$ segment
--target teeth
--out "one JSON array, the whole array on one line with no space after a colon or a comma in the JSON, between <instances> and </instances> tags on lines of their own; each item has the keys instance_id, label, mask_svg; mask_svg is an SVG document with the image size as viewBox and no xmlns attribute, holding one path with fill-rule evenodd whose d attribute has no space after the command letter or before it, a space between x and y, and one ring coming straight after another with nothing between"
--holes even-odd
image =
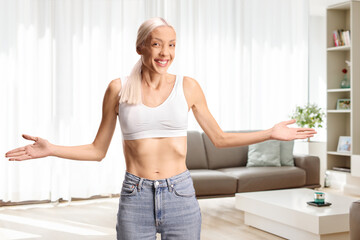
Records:
<instances>
[{"instance_id":1,"label":"teeth","mask_svg":"<svg viewBox=\"0 0 360 240\"><path fill-rule=\"evenodd\" d=\"M156 61L162 64L166 64L168 62L166 61Z\"/></svg>"}]
</instances>

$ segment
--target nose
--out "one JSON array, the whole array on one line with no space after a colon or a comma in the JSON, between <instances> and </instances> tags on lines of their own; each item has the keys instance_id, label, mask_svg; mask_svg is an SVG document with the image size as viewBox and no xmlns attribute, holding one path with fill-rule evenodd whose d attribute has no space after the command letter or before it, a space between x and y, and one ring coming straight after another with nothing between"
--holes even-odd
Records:
<instances>
[{"instance_id":1,"label":"nose","mask_svg":"<svg viewBox=\"0 0 360 240\"><path fill-rule=\"evenodd\" d=\"M166 45L165 45L161 48L160 55L163 56L168 56L169 52L169 47Z\"/></svg>"}]
</instances>

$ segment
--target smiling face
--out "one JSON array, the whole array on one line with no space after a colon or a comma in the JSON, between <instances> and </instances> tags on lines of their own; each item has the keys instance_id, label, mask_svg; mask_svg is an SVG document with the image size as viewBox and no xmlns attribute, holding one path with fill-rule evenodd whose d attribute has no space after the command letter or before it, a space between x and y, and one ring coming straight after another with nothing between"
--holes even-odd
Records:
<instances>
[{"instance_id":1,"label":"smiling face","mask_svg":"<svg viewBox=\"0 0 360 240\"><path fill-rule=\"evenodd\" d=\"M144 44L139 46L137 49L138 54L142 55L143 70L148 70L156 73L163 74L167 73L167 70L171 64L175 56L176 34L172 27L163 26L155 29L150 33L146 40Z\"/></svg>"}]
</instances>

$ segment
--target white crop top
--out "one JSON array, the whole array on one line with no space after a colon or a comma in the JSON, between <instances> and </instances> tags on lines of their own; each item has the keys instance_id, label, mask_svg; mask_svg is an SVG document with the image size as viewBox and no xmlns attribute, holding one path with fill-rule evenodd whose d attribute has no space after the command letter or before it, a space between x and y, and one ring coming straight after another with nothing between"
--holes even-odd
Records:
<instances>
[{"instance_id":1,"label":"white crop top","mask_svg":"<svg viewBox=\"0 0 360 240\"><path fill-rule=\"evenodd\" d=\"M146 138L169 137L187 136L188 116L188 105L183 90L183 77L176 76L175 84L168 98L160 105L156 107L148 107L142 103L138 104L131 104L123 103L119 104L119 120L123 138L125 140L130 140ZM127 78L121 78L122 86L125 86Z\"/></svg>"}]
</instances>

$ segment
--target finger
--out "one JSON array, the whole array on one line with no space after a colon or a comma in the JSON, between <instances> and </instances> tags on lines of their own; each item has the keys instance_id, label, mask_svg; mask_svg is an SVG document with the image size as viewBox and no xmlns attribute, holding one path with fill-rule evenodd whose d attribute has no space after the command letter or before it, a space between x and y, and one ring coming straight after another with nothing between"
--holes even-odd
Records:
<instances>
[{"instance_id":1,"label":"finger","mask_svg":"<svg viewBox=\"0 0 360 240\"><path fill-rule=\"evenodd\" d=\"M31 159L31 156L26 155L22 155L24 156L9 159L9 161L21 161Z\"/></svg>"},{"instance_id":2,"label":"finger","mask_svg":"<svg viewBox=\"0 0 360 240\"><path fill-rule=\"evenodd\" d=\"M305 139L315 136L313 135L297 135L296 138L299 139Z\"/></svg>"},{"instance_id":3,"label":"finger","mask_svg":"<svg viewBox=\"0 0 360 240\"><path fill-rule=\"evenodd\" d=\"M314 132L317 130L310 128L298 128L297 131L301 131L304 132L307 131Z\"/></svg>"},{"instance_id":4,"label":"finger","mask_svg":"<svg viewBox=\"0 0 360 240\"><path fill-rule=\"evenodd\" d=\"M296 134L317 134L317 132L299 132Z\"/></svg>"},{"instance_id":5,"label":"finger","mask_svg":"<svg viewBox=\"0 0 360 240\"><path fill-rule=\"evenodd\" d=\"M313 135L318 133L316 132L299 132L296 134L306 134L311 135L309 134Z\"/></svg>"},{"instance_id":6,"label":"finger","mask_svg":"<svg viewBox=\"0 0 360 240\"><path fill-rule=\"evenodd\" d=\"M311 134L308 134L304 135L296 135L297 138L301 138L301 139L313 137L315 135Z\"/></svg>"},{"instance_id":7,"label":"finger","mask_svg":"<svg viewBox=\"0 0 360 240\"><path fill-rule=\"evenodd\" d=\"M34 137L26 134L22 134L22 137L28 140L37 141L38 141L38 137Z\"/></svg>"},{"instance_id":8,"label":"finger","mask_svg":"<svg viewBox=\"0 0 360 240\"><path fill-rule=\"evenodd\" d=\"M285 125L289 125L294 123L297 121L294 119L290 119L292 120L288 120L283 122Z\"/></svg>"},{"instance_id":9,"label":"finger","mask_svg":"<svg viewBox=\"0 0 360 240\"><path fill-rule=\"evenodd\" d=\"M6 155L9 154L20 151L24 151L25 149L25 147L20 147L18 148L17 148L7 152Z\"/></svg>"},{"instance_id":10,"label":"finger","mask_svg":"<svg viewBox=\"0 0 360 240\"><path fill-rule=\"evenodd\" d=\"M298 132L295 134L300 135L312 135L315 133L309 132Z\"/></svg>"},{"instance_id":11,"label":"finger","mask_svg":"<svg viewBox=\"0 0 360 240\"><path fill-rule=\"evenodd\" d=\"M20 151L12 153L7 153L5 157L15 157L20 156L24 154L25 154L25 149L24 151Z\"/></svg>"}]
</instances>

